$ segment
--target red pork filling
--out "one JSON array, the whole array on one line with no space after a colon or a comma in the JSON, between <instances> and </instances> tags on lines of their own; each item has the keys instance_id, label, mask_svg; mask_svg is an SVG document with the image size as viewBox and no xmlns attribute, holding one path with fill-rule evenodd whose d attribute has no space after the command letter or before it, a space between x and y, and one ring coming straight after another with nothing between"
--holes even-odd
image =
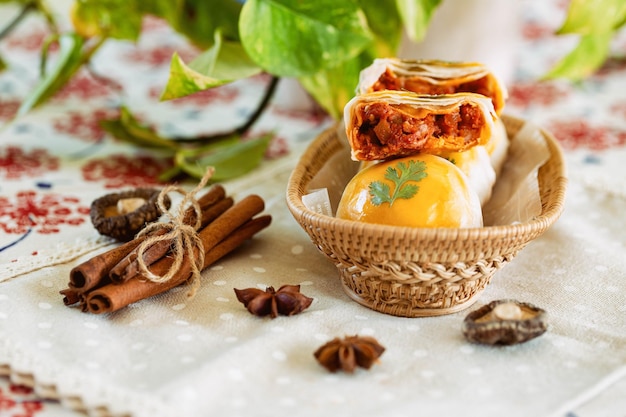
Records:
<instances>
[{"instance_id":1,"label":"red pork filling","mask_svg":"<svg viewBox=\"0 0 626 417\"><path fill-rule=\"evenodd\" d=\"M436 95L469 92L483 95L490 98L495 105L496 101L495 92L490 89L486 76L476 80L456 85L435 85L415 77L405 76L397 76L388 68L380 77L376 83L372 87L372 91L391 90L406 90L420 94Z\"/></svg>"},{"instance_id":2,"label":"red pork filling","mask_svg":"<svg viewBox=\"0 0 626 417\"><path fill-rule=\"evenodd\" d=\"M387 103L373 103L362 106L361 123L357 137L359 157L365 160L383 159L392 156L399 156L411 154L425 149L450 150L463 150L478 143L480 139L484 121L483 115L477 107L469 104L464 104L446 114L437 115L424 113L424 117L416 117L401 111Z\"/></svg>"}]
</instances>

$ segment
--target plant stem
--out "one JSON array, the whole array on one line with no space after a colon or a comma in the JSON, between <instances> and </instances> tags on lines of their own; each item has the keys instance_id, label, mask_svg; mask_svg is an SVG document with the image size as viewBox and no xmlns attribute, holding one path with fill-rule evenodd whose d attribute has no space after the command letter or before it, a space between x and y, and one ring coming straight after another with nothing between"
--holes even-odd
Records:
<instances>
[{"instance_id":1,"label":"plant stem","mask_svg":"<svg viewBox=\"0 0 626 417\"><path fill-rule=\"evenodd\" d=\"M29 2L23 6L19 13L7 26L0 31L0 39L2 39L8 35L27 15L32 10L36 9L36 2Z\"/></svg>"},{"instance_id":2,"label":"plant stem","mask_svg":"<svg viewBox=\"0 0 626 417\"><path fill-rule=\"evenodd\" d=\"M272 97L276 89L280 77L272 76L270 82L265 91L265 93L262 99L254 112L247 121L247 122L235 130L235 133L240 134L244 134L247 130L251 128L264 111Z\"/></svg>"},{"instance_id":3,"label":"plant stem","mask_svg":"<svg viewBox=\"0 0 626 417\"><path fill-rule=\"evenodd\" d=\"M34 5L38 10L45 18L52 33L59 33L59 31L55 21L55 19L51 11L47 5L45 0L33 0Z\"/></svg>"},{"instance_id":4,"label":"plant stem","mask_svg":"<svg viewBox=\"0 0 626 417\"><path fill-rule=\"evenodd\" d=\"M265 90L264 94L252 115L249 117L243 125L228 132L194 137L175 138L176 141L181 142L207 142L218 139L222 139L230 136L241 135L245 134L250 129L263 113L272 98L281 77L273 76Z\"/></svg>"}]
</instances>

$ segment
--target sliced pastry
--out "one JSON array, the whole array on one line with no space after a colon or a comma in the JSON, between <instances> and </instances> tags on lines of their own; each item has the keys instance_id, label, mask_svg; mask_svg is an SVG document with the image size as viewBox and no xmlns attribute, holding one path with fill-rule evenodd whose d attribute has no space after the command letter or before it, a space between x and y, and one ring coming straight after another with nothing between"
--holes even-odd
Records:
<instances>
[{"instance_id":1,"label":"sliced pastry","mask_svg":"<svg viewBox=\"0 0 626 417\"><path fill-rule=\"evenodd\" d=\"M434 60L414 60L395 58L380 58L374 60L372 64L361 71L356 94L362 94L374 91L389 90L406 90L421 94L429 94L434 95L464 92L470 92L484 95L492 99L494 109L499 116L502 112L507 96L506 88L490 70L483 64L472 62L453 62Z\"/></svg>"},{"instance_id":2,"label":"sliced pastry","mask_svg":"<svg viewBox=\"0 0 626 417\"><path fill-rule=\"evenodd\" d=\"M424 152L430 153L463 151L477 145L484 145L490 140L496 116L491 100L484 96L472 93L461 93L434 96L417 94L406 91L385 90L355 96L344 108L344 121L352 159L362 161L381 160Z\"/></svg>"}]
</instances>

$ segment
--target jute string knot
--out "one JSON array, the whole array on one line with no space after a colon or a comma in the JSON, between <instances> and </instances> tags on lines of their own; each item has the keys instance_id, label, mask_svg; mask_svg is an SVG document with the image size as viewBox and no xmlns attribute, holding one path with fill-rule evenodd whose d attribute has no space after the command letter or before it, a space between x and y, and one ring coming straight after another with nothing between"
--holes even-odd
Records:
<instances>
[{"instance_id":1,"label":"jute string knot","mask_svg":"<svg viewBox=\"0 0 626 417\"><path fill-rule=\"evenodd\" d=\"M198 287L205 256L203 244L197 232L201 225L202 211L195 195L205 186L215 171L213 167L209 167L200 181L192 191L188 192L178 186L172 185L164 187L159 194L157 201L157 206L161 213L165 215L166 220L152 223L145 227L137 236L148 235L138 248L137 259L138 265L143 277L155 283L161 283L166 282L173 278L181 268L186 260L191 265L191 277L189 281L191 288L187 296L193 297ZM150 247L158 241L171 241L171 249L174 262L164 275L157 275L151 272L145 262L143 254ZM173 212L173 208L168 209L165 203L165 197L172 192L180 193L183 197L177 208L176 213ZM195 221L193 225L185 224L185 210L191 206L195 214ZM150 236L150 233L165 229L166 233Z\"/></svg>"}]
</instances>

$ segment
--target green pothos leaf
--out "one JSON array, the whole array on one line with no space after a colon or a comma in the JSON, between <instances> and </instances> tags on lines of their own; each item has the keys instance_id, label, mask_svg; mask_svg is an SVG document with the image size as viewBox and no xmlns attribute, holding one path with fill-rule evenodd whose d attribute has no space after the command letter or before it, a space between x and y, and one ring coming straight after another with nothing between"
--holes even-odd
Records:
<instances>
[{"instance_id":1,"label":"green pothos leaf","mask_svg":"<svg viewBox=\"0 0 626 417\"><path fill-rule=\"evenodd\" d=\"M242 2L237 0L137 0L144 13L158 16L164 19L179 33L187 37L194 45L203 50L213 46L214 34L217 30L221 31L225 39L232 41L238 41L239 37L238 30L238 21Z\"/></svg>"},{"instance_id":2,"label":"green pothos leaf","mask_svg":"<svg viewBox=\"0 0 626 417\"><path fill-rule=\"evenodd\" d=\"M1 56L0 57L0 72L4 71L7 67L7 65L5 61L3 60Z\"/></svg>"},{"instance_id":3,"label":"green pothos leaf","mask_svg":"<svg viewBox=\"0 0 626 417\"><path fill-rule=\"evenodd\" d=\"M242 43L248 54L255 62L269 73L280 76L297 77L313 75L326 68L336 67L341 62L356 56L371 43L373 37L367 25L363 12L354 0L320 0L312 2L293 0L247 0L242 9L239 21L239 31Z\"/></svg>"},{"instance_id":4,"label":"green pothos leaf","mask_svg":"<svg viewBox=\"0 0 626 417\"><path fill-rule=\"evenodd\" d=\"M176 166L181 168L184 172L196 178L202 178L208 166L214 166L215 172L211 179L216 182L228 180L240 176L249 172L259 165L263 157L273 135L269 134L253 139L243 140L236 136L230 138L216 146L212 146L209 150L205 149L197 152L179 152L175 158L175 162Z\"/></svg>"},{"instance_id":5,"label":"green pothos leaf","mask_svg":"<svg viewBox=\"0 0 626 417\"><path fill-rule=\"evenodd\" d=\"M367 51L365 51L355 58L343 61L338 66L322 70L312 76L300 77L299 80L302 85L329 114L334 119L339 120L343 113L343 109L347 102L354 96L358 81L360 71L365 67L371 63L375 55Z\"/></svg>"},{"instance_id":6,"label":"green pothos leaf","mask_svg":"<svg viewBox=\"0 0 626 417\"><path fill-rule=\"evenodd\" d=\"M374 48L376 55L382 57L395 56L399 47L403 30L403 24L397 8L392 4L378 0L357 0L366 17L368 25L374 35Z\"/></svg>"},{"instance_id":7,"label":"green pothos leaf","mask_svg":"<svg viewBox=\"0 0 626 417\"><path fill-rule=\"evenodd\" d=\"M260 162L273 135L269 134L253 139L242 139L239 135L234 135L212 139L208 144L199 146L195 143L183 143L160 136L153 128L141 124L128 110L122 106L120 118L102 121L100 125L117 139L137 146L155 149L171 154L174 160L174 167L160 175L161 179L166 180L182 173L198 178L202 178L208 166L213 166L216 171L211 180L215 181L224 181L244 174L255 168Z\"/></svg>"},{"instance_id":8,"label":"green pothos leaf","mask_svg":"<svg viewBox=\"0 0 626 417\"><path fill-rule=\"evenodd\" d=\"M357 56L338 59L330 67L322 68L312 74L300 76L299 80L303 86L328 113L335 119L339 119L342 115L344 106L354 95L361 70L372 62L374 58L382 56L391 56L396 55L404 26L417 39L423 37L432 15L441 0L399 0L394 4L371 0L359 0L359 4L366 17L368 26L373 34L372 41L363 47L361 51Z\"/></svg>"},{"instance_id":9,"label":"green pothos leaf","mask_svg":"<svg viewBox=\"0 0 626 417\"><path fill-rule=\"evenodd\" d=\"M589 76L599 68L607 58L610 48L610 43L614 32L604 32L602 33L582 36L577 46L567 55L554 66L544 77L548 79L553 78L563 78L575 81L581 80Z\"/></svg>"},{"instance_id":10,"label":"green pothos leaf","mask_svg":"<svg viewBox=\"0 0 626 417\"><path fill-rule=\"evenodd\" d=\"M221 31L216 31L213 46L202 53L187 65L175 52L170 65L170 75L166 86L161 96L161 100L169 100L183 97L201 91L255 75L261 72L261 68L251 61L240 43L223 40Z\"/></svg>"},{"instance_id":11,"label":"green pothos leaf","mask_svg":"<svg viewBox=\"0 0 626 417\"><path fill-rule=\"evenodd\" d=\"M626 15L626 3L622 0L571 0L566 18L563 24L557 31L558 34L575 33L585 35L595 34L607 32L611 32L624 22Z\"/></svg>"},{"instance_id":12,"label":"green pothos leaf","mask_svg":"<svg viewBox=\"0 0 626 417\"><path fill-rule=\"evenodd\" d=\"M99 122L103 129L119 140L143 147L150 148L168 150L172 152L177 152L180 148L176 142L160 136L153 128L144 125L139 122L125 106L120 109L120 117L117 119L106 120Z\"/></svg>"},{"instance_id":13,"label":"green pothos leaf","mask_svg":"<svg viewBox=\"0 0 626 417\"><path fill-rule=\"evenodd\" d=\"M71 11L71 19L77 33L87 37L98 36L135 41L139 38L142 22L142 15L136 0L76 0Z\"/></svg>"},{"instance_id":14,"label":"green pothos leaf","mask_svg":"<svg viewBox=\"0 0 626 417\"><path fill-rule=\"evenodd\" d=\"M85 61L82 50L84 42L82 37L72 33L67 33L57 36L55 36L48 41L47 46L58 39L59 47L59 52L56 60L51 67L42 74L42 78L37 85L25 99L18 110L17 115L21 116L43 103L61 89L73 76L80 67ZM47 60L47 47L42 50L42 67L44 67Z\"/></svg>"},{"instance_id":15,"label":"green pothos leaf","mask_svg":"<svg viewBox=\"0 0 626 417\"><path fill-rule=\"evenodd\" d=\"M579 81L593 74L606 60L610 52L610 43L616 32L626 21L626 3L622 0L572 0L569 5L567 16L562 26L558 29L557 34L581 34L579 42L574 49L559 61L543 78L547 79L554 78L562 78Z\"/></svg>"},{"instance_id":16,"label":"green pothos leaf","mask_svg":"<svg viewBox=\"0 0 626 417\"><path fill-rule=\"evenodd\" d=\"M417 42L423 39L427 31L427 29L433 14L442 0L396 0L396 4L408 36L410 40Z\"/></svg>"}]
</instances>

